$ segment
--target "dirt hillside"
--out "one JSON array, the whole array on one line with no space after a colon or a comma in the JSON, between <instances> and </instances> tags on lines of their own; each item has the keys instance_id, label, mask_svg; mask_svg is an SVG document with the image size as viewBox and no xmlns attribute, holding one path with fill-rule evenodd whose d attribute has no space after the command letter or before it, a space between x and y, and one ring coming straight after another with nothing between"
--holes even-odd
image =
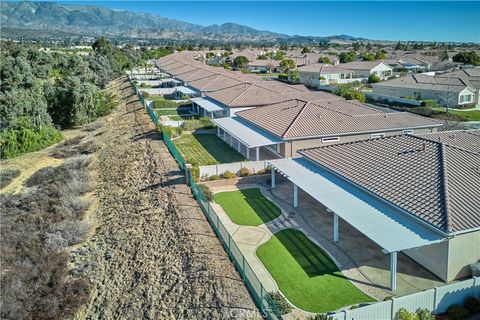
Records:
<instances>
[{"instance_id":1,"label":"dirt hillside","mask_svg":"<svg viewBox=\"0 0 480 320\"><path fill-rule=\"evenodd\" d=\"M152 124L127 82L118 83L122 99L119 108L106 118L95 142L100 147L91 166L96 175L96 188L94 196L98 205L94 217L96 227L90 238L72 252L72 264L75 273L86 276L93 282L90 303L76 317L80 319L209 319L250 318L256 308L243 283L184 182L184 178Z\"/></svg>"}]
</instances>

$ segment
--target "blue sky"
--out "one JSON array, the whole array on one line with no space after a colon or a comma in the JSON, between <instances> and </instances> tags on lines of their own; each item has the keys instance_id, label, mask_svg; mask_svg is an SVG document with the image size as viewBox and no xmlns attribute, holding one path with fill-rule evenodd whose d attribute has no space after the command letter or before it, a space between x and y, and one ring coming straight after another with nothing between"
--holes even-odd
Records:
<instances>
[{"instance_id":1,"label":"blue sky","mask_svg":"<svg viewBox=\"0 0 480 320\"><path fill-rule=\"evenodd\" d=\"M250 1L143 1L61 1L65 3L79 3L91 5L99 5L115 9L152 13L165 17L203 25L218 24L229 22L247 25L254 28L288 34L325 36L343 34L380 40L451 41L480 42L480 1L469 2L463 1L373 1L369 2L357 1L266 1L262 2Z\"/></svg>"}]
</instances>

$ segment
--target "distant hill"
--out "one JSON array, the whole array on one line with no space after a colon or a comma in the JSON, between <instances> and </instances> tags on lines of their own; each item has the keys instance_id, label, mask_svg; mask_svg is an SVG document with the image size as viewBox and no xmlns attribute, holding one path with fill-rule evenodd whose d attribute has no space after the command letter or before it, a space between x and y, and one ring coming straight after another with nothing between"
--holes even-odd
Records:
<instances>
[{"instance_id":1,"label":"distant hill","mask_svg":"<svg viewBox=\"0 0 480 320\"><path fill-rule=\"evenodd\" d=\"M52 31L52 35L65 37L69 35L76 36L105 36L138 39L168 39L180 41L194 40L199 41L213 41L232 42L236 41L257 42L265 41L278 42L315 42L336 40L347 41L366 40L345 35L325 37L314 37L290 36L283 34L259 30L246 26L233 23L226 23L219 25L204 26L167 18L152 14L114 10L102 7L63 4L52 2L2 2L0 3L1 13L1 24L3 37L29 35L33 38L37 33L43 36L48 31Z\"/></svg>"}]
</instances>

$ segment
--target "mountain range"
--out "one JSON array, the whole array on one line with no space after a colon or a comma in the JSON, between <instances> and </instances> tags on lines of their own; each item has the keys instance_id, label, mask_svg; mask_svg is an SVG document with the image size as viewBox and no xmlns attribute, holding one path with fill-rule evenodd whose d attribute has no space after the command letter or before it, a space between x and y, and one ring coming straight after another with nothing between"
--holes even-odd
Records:
<instances>
[{"instance_id":1,"label":"mountain range","mask_svg":"<svg viewBox=\"0 0 480 320\"><path fill-rule=\"evenodd\" d=\"M293 36L267 31L259 30L246 26L233 23L225 23L221 25L215 25L204 26L167 18L152 14L131 12L93 6L62 4L54 2L10 2L0 1L1 23L3 37L23 36L28 35L32 38L36 35L57 37L80 36L104 36L128 39L146 39L186 41L257 42L312 43L326 41L351 41L366 40L345 35L325 37Z\"/></svg>"}]
</instances>

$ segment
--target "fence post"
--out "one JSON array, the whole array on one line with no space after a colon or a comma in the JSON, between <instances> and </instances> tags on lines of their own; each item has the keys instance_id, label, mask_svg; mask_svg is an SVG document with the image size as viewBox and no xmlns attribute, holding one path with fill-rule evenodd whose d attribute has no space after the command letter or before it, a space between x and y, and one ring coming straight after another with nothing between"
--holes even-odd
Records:
<instances>
[{"instance_id":1,"label":"fence post","mask_svg":"<svg viewBox=\"0 0 480 320\"><path fill-rule=\"evenodd\" d=\"M242 277L245 282L246 273L245 275L245 258L242 253Z\"/></svg>"},{"instance_id":2,"label":"fence post","mask_svg":"<svg viewBox=\"0 0 480 320\"><path fill-rule=\"evenodd\" d=\"M395 316L395 311L394 313L395 306L395 302L396 298L394 297L392 297L391 301L390 299L391 303L391 314L390 319L392 319L393 320Z\"/></svg>"},{"instance_id":3,"label":"fence post","mask_svg":"<svg viewBox=\"0 0 480 320\"><path fill-rule=\"evenodd\" d=\"M435 314L438 306L438 302L437 289L439 288L435 287L433 288L434 290L434 294L433 311Z\"/></svg>"}]
</instances>

